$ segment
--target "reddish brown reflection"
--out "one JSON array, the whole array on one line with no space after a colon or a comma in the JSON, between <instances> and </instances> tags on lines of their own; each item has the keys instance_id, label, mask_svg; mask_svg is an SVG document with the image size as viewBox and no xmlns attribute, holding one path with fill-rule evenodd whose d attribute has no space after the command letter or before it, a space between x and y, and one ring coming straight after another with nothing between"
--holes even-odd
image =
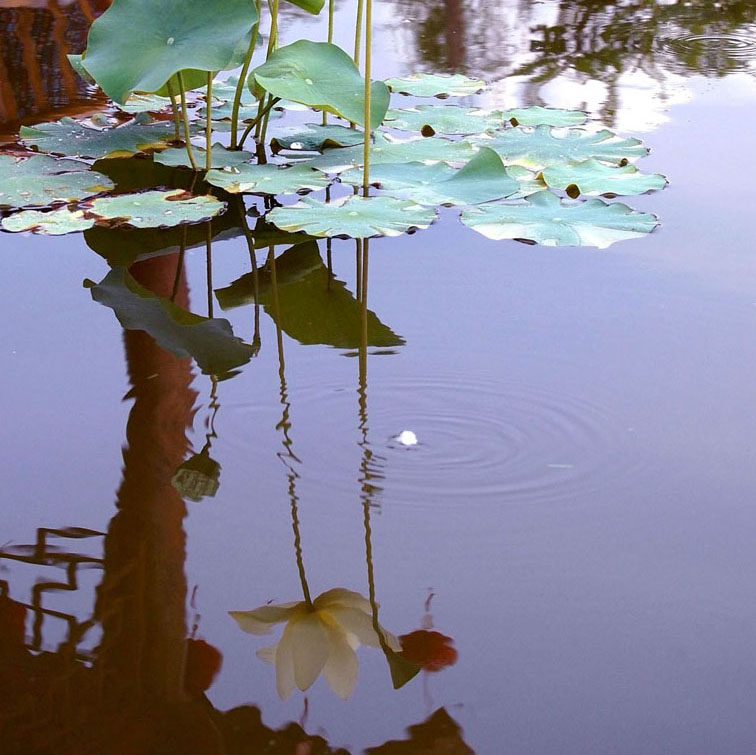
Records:
<instances>
[{"instance_id":1,"label":"reddish brown reflection","mask_svg":"<svg viewBox=\"0 0 756 755\"><path fill-rule=\"evenodd\" d=\"M458 656L457 650L453 646L453 639L436 631L421 629L398 637L402 647L401 653L404 658L410 662L421 666L424 671L437 672L448 666L455 664Z\"/></svg>"},{"instance_id":2,"label":"reddish brown reflection","mask_svg":"<svg viewBox=\"0 0 756 755\"><path fill-rule=\"evenodd\" d=\"M439 708L424 722L408 728L409 739L405 740L391 741L377 747L366 749L366 755L468 755L474 752L464 741L461 728L444 708Z\"/></svg>"}]
</instances>

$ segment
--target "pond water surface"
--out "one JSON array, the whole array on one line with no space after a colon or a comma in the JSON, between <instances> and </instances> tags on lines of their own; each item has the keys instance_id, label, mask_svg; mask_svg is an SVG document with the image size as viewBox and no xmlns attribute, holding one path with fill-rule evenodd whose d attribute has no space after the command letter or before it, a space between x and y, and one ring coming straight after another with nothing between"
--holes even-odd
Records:
<instances>
[{"instance_id":1,"label":"pond water surface","mask_svg":"<svg viewBox=\"0 0 756 755\"><path fill-rule=\"evenodd\" d=\"M474 102L487 107L537 104L587 109L593 118L652 147L641 168L669 176L667 190L631 199L633 208L658 214L662 226L647 237L599 249L546 247L487 240L463 227L450 209L426 232L371 241L368 253L341 239L294 260L277 246L276 281L262 268L256 308L247 245L234 213L215 224L209 302L204 228L196 228L182 257L176 232L133 240L126 231L50 238L3 234L0 258L0 398L3 507L0 511L0 586L4 595L0 617L1 752L215 752L532 753L752 753L756 748L756 274L753 220L756 203L756 4L749 2L376 0L375 62L380 78L418 70L466 72L492 83ZM425 670L395 691L382 649L361 646L355 690L345 702L321 678L306 692L279 699L274 669L255 656L271 639L245 634L227 612L302 599L302 571L313 596L342 587L380 603L380 624L396 636L431 629L451 638L457 655L420 637ZM205 316L209 306L259 351L236 375L217 383L140 332L126 329L81 284L105 278L111 261L134 261L134 247L143 254L130 271L145 287ZM50 41L50 25L96 5L51 3L0 9L5 131L49 118L68 102L77 111L99 105L90 91L50 84L44 98L25 77L36 59L40 81L53 82L55 45L82 46L81 33ZM219 483L216 494L184 501L172 482L180 465ZM324 38L324 22L287 13L285 39ZM354 3L338 3L336 41L350 48ZM140 185L136 169L113 160L109 174ZM202 696L216 654L223 655L220 672Z\"/></svg>"}]
</instances>

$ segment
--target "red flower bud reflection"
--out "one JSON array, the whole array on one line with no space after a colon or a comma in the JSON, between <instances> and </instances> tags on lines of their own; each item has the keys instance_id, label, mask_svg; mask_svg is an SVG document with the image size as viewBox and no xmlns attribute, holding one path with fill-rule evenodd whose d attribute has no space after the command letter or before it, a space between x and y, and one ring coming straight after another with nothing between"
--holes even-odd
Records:
<instances>
[{"instance_id":1,"label":"red flower bud reflection","mask_svg":"<svg viewBox=\"0 0 756 755\"><path fill-rule=\"evenodd\" d=\"M185 690L191 697L199 697L210 687L222 664L222 655L216 648L201 639L187 638L184 685Z\"/></svg>"},{"instance_id":2,"label":"red flower bud reflection","mask_svg":"<svg viewBox=\"0 0 756 755\"><path fill-rule=\"evenodd\" d=\"M407 660L420 666L426 671L437 672L448 666L452 665L457 661L458 655L457 651L453 646L453 639L436 631L420 629L399 637L402 650L401 655Z\"/></svg>"}]
</instances>

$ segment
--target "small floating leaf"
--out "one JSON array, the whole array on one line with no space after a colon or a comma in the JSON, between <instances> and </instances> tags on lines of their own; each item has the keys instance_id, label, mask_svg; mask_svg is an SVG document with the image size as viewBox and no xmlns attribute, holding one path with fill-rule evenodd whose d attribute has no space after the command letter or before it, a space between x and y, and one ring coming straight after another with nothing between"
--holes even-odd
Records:
<instances>
[{"instance_id":1,"label":"small floating leaf","mask_svg":"<svg viewBox=\"0 0 756 755\"><path fill-rule=\"evenodd\" d=\"M73 211L66 208L45 212L34 210L27 210L10 215L0 221L0 225L5 231L14 232L30 231L44 235L60 235L87 230L94 225L94 219L85 218L82 210Z\"/></svg>"},{"instance_id":2,"label":"small floating leaf","mask_svg":"<svg viewBox=\"0 0 756 755\"><path fill-rule=\"evenodd\" d=\"M461 218L463 223L474 230L491 239L524 239L548 246L593 246L605 248L617 241L640 237L652 231L658 223L656 217L650 214L637 212L623 204L613 203L609 204L597 199L583 201L566 199L562 200L550 191L542 191L517 204L500 202L484 205L464 211Z\"/></svg>"},{"instance_id":3,"label":"small floating leaf","mask_svg":"<svg viewBox=\"0 0 756 755\"><path fill-rule=\"evenodd\" d=\"M292 194L305 190L317 190L325 187L331 182L323 173L304 165L297 165L290 167L282 167L272 164L245 164L238 165L231 170L212 170L207 173L205 181L231 193L258 193L275 195L282 194Z\"/></svg>"},{"instance_id":4,"label":"small floating leaf","mask_svg":"<svg viewBox=\"0 0 756 755\"><path fill-rule=\"evenodd\" d=\"M146 94L136 93L129 96L125 103L119 106L120 109L128 113L135 114L145 112L152 112L162 110L171 106L170 98L158 96L154 94Z\"/></svg>"},{"instance_id":5,"label":"small floating leaf","mask_svg":"<svg viewBox=\"0 0 756 755\"><path fill-rule=\"evenodd\" d=\"M322 151L329 148L352 146L363 144L364 140L363 132L343 126L331 124L327 125L313 124L305 124L304 128L295 126L280 132L271 140L271 146L275 153L283 149L298 151Z\"/></svg>"},{"instance_id":6,"label":"small floating leaf","mask_svg":"<svg viewBox=\"0 0 756 755\"><path fill-rule=\"evenodd\" d=\"M87 164L72 160L54 158L47 155L32 154L21 157L0 154L0 208L44 207L55 203L76 201L114 188L113 182L102 174L89 169Z\"/></svg>"},{"instance_id":7,"label":"small floating leaf","mask_svg":"<svg viewBox=\"0 0 756 755\"><path fill-rule=\"evenodd\" d=\"M576 186L578 194L593 195L609 193L620 195L635 195L664 188L667 182L665 177L659 174L642 174L634 165L611 166L594 159L590 159L574 165L556 165L543 170L543 177L547 185L553 188L568 189L572 185Z\"/></svg>"},{"instance_id":8,"label":"small floating leaf","mask_svg":"<svg viewBox=\"0 0 756 755\"><path fill-rule=\"evenodd\" d=\"M212 121L232 120L233 114L233 101L224 101L220 104L211 106L210 115ZM245 121L257 119L259 103L254 103L241 104L238 115L239 121ZM280 113L272 110L270 112L269 119L274 119L280 117ZM199 111L201 115L206 117L207 109L204 105Z\"/></svg>"},{"instance_id":9,"label":"small floating leaf","mask_svg":"<svg viewBox=\"0 0 756 755\"><path fill-rule=\"evenodd\" d=\"M588 117L584 111L552 108L546 108L538 106L510 109L502 111L502 120L517 121L512 125L529 126L547 125L554 127L566 127L583 125Z\"/></svg>"},{"instance_id":10,"label":"small floating leaf","mask_svg":"<svg viewBox=\"0 0 756 755\"><path fill-rule=\"evenodd\" d=\"M226 149L222 144L216 143L211 146L211 163L213 168L220 168L238 165L253 158L253 153L243 151ZM154 155L154 162L171 167L191 167L185 146L180 148L170 148ZM206 150L194 146L195 159L198 165L204 166L206 162Z\"/></svg>"},{"instance_id":11,"label":"small floating leaf","mask_svg":"<svg viewBox=\"0 0 756 755\"><path fill-rule=\"evenodd\" d=\"M126 329L146 331L163 348L180 357L193 357L203 372L219 376L224 375L249 361L254 353L253 348L234 335L230 324L226 319L202 317L182 309L168 299L157 296L139 284L124 267L114 267L98 285L86 280L85 284L90 290L93 300L113 309L121 325Z\"/></svg>"},{"instance_id":12,"label":"small floating leaf","mask_svg":"<svg viewBox=\"0 0 756 755\"><path fill-rule=\"evenodd\" d=\"M409 131L422 132L429 127L431 133L471 135L477 134L503 126L503 119L500 111L489 111L452 105L421 105L411 109L391 109L386 113L385 127Z\"/></svg>"},{"instance_id":13,"label":"small floating leaf","mask_svg":"<svg viewBox=\"0 0 756 755\"><path fill-rule=\"evenodd\" d=\"M42 152L95 159L128 156L149 149L163 149L174 138L173 125L168 122L159 122L151 123L144 115L140 115L133 121L115 128L99 129L85 126L69 117L63 117L60 121L40 124L33 127L21 126L20 137L25 143L35 147Z\"/></svg>"},{"instance_id":14,"label":"small floating leaf","mask_svg":"<svg viewBox=\"0 0 756 755\"><path fill-rule=\"evenodd\" d=\"M358 124L364 124L364 80L350 56L334 44L300 40L276 50L267 61L250 73L250 82L255 81L273 96L294 101L332 113ZM376 128L382 121L389 106L389 93L383 82L373 82L371 86L371 127Z\"/></svg>"},{"instance_id":15,"label":"small floating leaf","mask_svg":"<svg viewBox=\"0 0 756 755\"><path fill-rule=\"evenodd\" d=\"M226 205L212 196L193 196L180 189L164 191L155 190L138 193L104 197L93 200L85 205L87 214L99 220L119 221L136 228L151 228L173 226L185 223L195 223L205 221L222 212Z\"/></svg>"},{"instance_id":16,"label":"small floating leaf","mask_svg":"<svg viewBox=\"0 0 756 755\"><path fill-rule=\"evenodd\" d=\"M286 231L303 231L314 237L345 236L355 238L368 238L376 236L398 236L412 229L426 229L435 219L435 211L411 201L404 201L385 196L373 197L349 196L327 203L320 202L308 197L291 206L274 208L266 217L269 222Z\"/></svg>"},{"instance_id":17,"label":"small floating leaf","mask_svg":"<svg viewBox=\"0 0 756 755\"><path fill-rule=\"evenodd\" d=\"M476 94L486 87L485 81L466 77L460 74L447 75L439 74L416 73L404 77L387 79L385 83L393 92L420 97L435 97L466 96Z\"/></svg>"}]
</instances>

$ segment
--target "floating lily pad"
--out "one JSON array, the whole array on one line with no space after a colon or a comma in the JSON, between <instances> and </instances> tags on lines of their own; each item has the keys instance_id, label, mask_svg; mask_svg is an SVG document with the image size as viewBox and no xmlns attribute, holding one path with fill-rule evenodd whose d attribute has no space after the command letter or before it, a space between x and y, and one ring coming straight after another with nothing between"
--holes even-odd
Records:
<instances>
[{"instance_id":1,"label":"floating lily pad","mask_svg":"<svg viewBox=\"0 0 756 755\"><path fill-rule=\"evenodd\" d=\"M305 165L297 165L290 167L282 167L271 164L245 164L226 170L212 170L207 173L205 181L231 193L258 193L274 195L283 194L292 194L305 190L315 190L324 188L330 183L328 178L320 172Z\"/></svg>"},{"instance_id":2,"label":"floating lily pad","mask_svg":"<svg viewBox=\"0 0 756 755\"><path fill-rule=\"evenodd\" d=\"M28 210L16 213L1 220L0 225L5 230L11 232L31 231L43 235L60 235L87 230L93 226L95 221L84 217L84 212L80 210L72 211L67 208L44 212L34 210Z\"/></svg>"},{"instance_id":3,"label":"floating lily pad","mask_svg":"<svg viewBox=\"0 0 756 755\"><path fill-rule=\"evenodd\" d=\"M233 101L223 101L222 103L211 106L210 115L212 121L228 120L232 120L233 112ZM254 102L240 105L238 116L239 121L247 121L257 119L259 103ZM207 113L207 109L204 105L200 110L200 115L206 117ZM271 110L270 115L271 118L281 117L279 113L273 113Z\"/></svg>"},{"instance_id":4,"label":"floating lily pad","mask_svg":"<svg viewBox=\"0 0 756 755\"><path fill-rule=\"evenodd\" d=\"M654 215L637 212L622 203L606 203L597 199L581 200L561 199L549 191L542 191L516 204L500 202L481 206L464 211L461 218L464 224L485 236L496 240L509 239L525 239L548 246L593 246L605 248L617 241L640 237L650 233L658 223Z\"/></svg>"},{"instance_id":5,"label":"floating lily pad","mask_svg":"<svg viewBox=\"0 0 756 755\"><path fill-rule=\"evenodd\" d=\"M150 122L142 116L138 116L135 120L124 125L113 128L99 129L86 126L69 117L63 117L60 121L40 124L33 127L21 127L20 136L23 141L43 152L96 159L128 156L150 149L163 149L174 138L173 125L169 122Z\"/></svg>"},{"instance_id":6,"label":"floating lily pad","mask_svg":"<svg viewBox=\"0 0 756 755\"><path fill-rule=\"evenodd\" d=\"M84 285L90 289L93 300L113 309L121 325L126 329L144 331L154 338L158 345L179 357L193 357L204 373L221 376L246 363L254 354L254 349L234 335L230 324L227 320L219 318L205 318L184 310L166 298L158 297L136 281L124 267L114 267L99 284L87 280Z\"/></svg>"},{"instance_id":7,"label":"floating lily pad","mask_svg":"<svg viewBox=\"0 0 756 755\"><path fill-rule=\"evenodd\" d=\"M386 113L385 126L401 130L421 132L425 136L430 136L435 133L468 135L477 134L503 126L503 119L500 111L489 111L452 105L421 105L411 109L391 109Z\"/></svg>"},{"instance_id":8,"label":"floating lily pad","mask_svg":"<svg viewBox=\"0 0 756 755\"><path fill-rule=\"evenodd\" d=\"M216 143L211 146L211 164L213 168L220 168L242 164L253 158L253 154L246 151L226 149L222 144ZM170 167L191 167L185 146L180 148L170 148L154 155L154 162ZM204 167L206 164L206 150L198 147L193 147L196 165Z\"/></svg>"},{"instance_id":9,"label":"floating lily pad","mask_svg":"<svg viewBox=\"0 0 756 755\"><path fill-rule=\"evenodd\" d=\"M460 171L441 163L430 165L415 163L377 165L371 172L370 179L384 190L400 192L401 196L421 204L433 206L440 204L462 205L483 203L507 197L519 192L521 187L517 180L509 176L501 158L492 150L483 147ZM362 169L353 169L339 176L342 182L360 186L362 182Z\"/></svg>"},{"instance_id":10,"label":"floating lily pad","mask_svg":"<svg viewBox=\"0 0 756 755\"><path fill-rule=\"evenodd\" d=\"M637 138L621 139L608 130L592 133L579 129L570 129L564 132L554 132L550 126L539 126L534 129L521 127L509 129L501 132L493 139L478 139L476 143L491 147L508 163L516 163L534 169L540 169L561 163L578 162L591 158L615 164L645 156L649 152Z\"/></svg>"},{"instance_id":11,"label":"floating lily pad","mask_svg":"<svg viewBox=\"0 0 756 755\"><path fill-rule=\"evenodd\" d=\"M530 126L546 125L554 127L565 127L578 126L586 122L587 114L583 111L552 108L546 108L538 106L510 109L502 111L502 119L508 121L514 121L513 125Z\"/></svg>"},{"instance_id":12,"label":"floating lily pad","mask_svg":"<svg viewBox=\"0 0 756 755\"><path fill-rule=\"evenodd\" d=\"M437 97L441 98L453 96L466 96L476 94L487 86L484 81L467 77L460 74L446 75L440 74L416 73L404 77L387 79L385 83L393 92L420 97Z\"/></svg>"},{"instance_id":13,"label":"floating lily pad","mask_svg":"<svg viewBox=\"0 0 756 755\"><path fill-rule=\"evenodd\" d=\"M0 154L0 208L42 207L57 203L76 201L114 188L113 182L103 174L90 170L88 165L74 160L58 159L45 155L32 155L21 157Z\"/></svg>"},{"instance_id":14,"label":"floating lily pad","mask_svg":"<svg viewBox=\"0 0 756 755\"><path fill-rule=\"evenodd\" d=\"M87 214L99 220L119 221L118 224L127 224L135 228L145 228L168 227L186 223L203 222L222 212L226 205L212 196L193 196L180 189L164 191L158 190L98 198L87 203L85 207Z\"/></svg>"},{"instance_id":15,"label":"floating lily pad","mask_svg":"<svg viewBox=\"0 0 756 755\"><path fill-rule=\"evenodd\" d=\"M213 98L215 101L233 102L236 95L236 89L239 79L237 75L232 75L221 81L219 80L214 81L212 90ZM248 105L256 104L258 100L249 90L246 86L243 85L241 95L241 105Z\"/></svg>"},{"instance_id":16,"label":"floating lily pad","mask_svg":"<svg viewBox=\"0 0 756 755\"><path fill-rule=\"evenodd\" d=\"M171 107L171 103L170 98L158 96L154 94L146 94L136 93L129 96L126 102L119 106L120 109L131 114L159 111Z\"/></svg>"},{"instance_id":17,"label":"floating lily pad","mask_svg":"<svg viewBox=\"0 0 756 755\"><path fill-rule=\"evenodd\" d=\"M611 166L594 159L577 164L567 165L556 165L543 170L543 177L547 185L553 188L566 189L571 196L604 194L635 195L650 191L663 189L667 182L665 177L659 174L642 174L634 165L627 165L623 167Z\"/></svg>"},{"instance_id":18,"label":"floating lily pad","mask_svg":"<svg viewBox=\"0 0 756 755\"><path fill-rule=\"evenodd\" d=\"M322 151L329 148L352 146L363 144L364 140L363 132L358 130L338 125L305 124L304 128L295 126L280 132L271 140L271 147L275 153L283 149L297 151Z\"/></svg>"},{"instance_id":19,"label":"floating lily pad","mask_svg":"<svg viewBox=\"0 0 756 755\"><path fill-rule=\"evenodd\" d=\"M268 60L250 74L250 82L255 81L272 95L332 113L358 124L364 124L364 79L351 58L337 45L300 40L275 51ZM389 105L389 94L384 82L373 82L371 86L371 127L375 128L382 122Z\"/></svg>"},{"instance_id":20,"label":"floating lily pad","mask_svg":"<svg viewBox=\"0 0 756 755\"><path fill-rule=\"evenodd\" d=\"M398 236L411 230L428 228L435 218L435 211L411 201L404 201L385 196L373 197L349 196L327 203L320 202L307 197L292 206L275 208L265 218L284 231L303 231L312 236L319 237L344 236L354 238L368 238L376 236Z\"/></svg>"},{"instance_id":21,"label":"floating lily pad","mask_svg":"<svg viewBox=\"0 0 756 755\"><path fill-rule=\"evenodd\" d=\"M152 0L117 0L91 25L85 54L82 63L106 93L116 102L124 102L133 91L156 92L175 74L187 68L202 71L219 71L231 66L239 46L248 36L257 19L257 11L251 0L215 0L210 8L205 0L162 0L157 4Z\"/></svg>"}]
</instances>

